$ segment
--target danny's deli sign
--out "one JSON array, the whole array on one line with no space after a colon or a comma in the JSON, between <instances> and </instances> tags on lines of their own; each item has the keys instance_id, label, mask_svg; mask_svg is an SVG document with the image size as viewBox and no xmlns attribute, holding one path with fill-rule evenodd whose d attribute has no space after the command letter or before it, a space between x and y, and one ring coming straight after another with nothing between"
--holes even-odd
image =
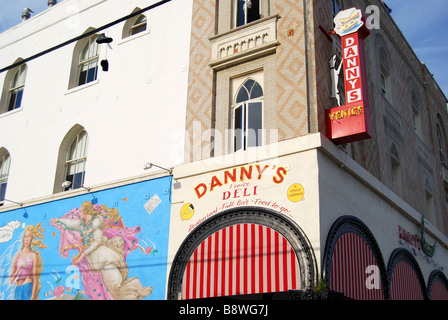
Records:
<instances>
[{"instance_id":1,"label":"danny's deli sign","mask_svg":"<svg viewBox=\"0 0 448 320\"><path fill-rule=\"evenodd\" d=\"M364 20L361 10L353 8L338 13L334 19L335 25L335 33L341 37L342 51L342 58L344 77L346 104L326 111L326 129L328 138L337 144L346 143L371 138L370 117L369 109L364 48L364 40L370 33L363 20Z\"/></svg>"}]
</instances>

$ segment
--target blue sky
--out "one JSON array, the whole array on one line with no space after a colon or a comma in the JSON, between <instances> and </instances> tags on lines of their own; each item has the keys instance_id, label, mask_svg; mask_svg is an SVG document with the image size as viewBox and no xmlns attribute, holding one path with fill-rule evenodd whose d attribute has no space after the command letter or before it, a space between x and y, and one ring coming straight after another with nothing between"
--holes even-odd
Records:
<instances>
[{"instance_id":1,"label":"blue sky","mask_svg":"<svg viewBox=\"0 0 448 320\"><path fill-rule=\"evenodd\" d=\"M429 70L432 74L448 98L448 32L446 31L448 26L448 4L447 0L386 0L387 5L392 9L392 16L420 60L425 63ZM21 15L24 7L27 6L33 10L35 15L47 9L47 0L0 0L0 33L22 22Z\"/></svg>"}]
</instances>

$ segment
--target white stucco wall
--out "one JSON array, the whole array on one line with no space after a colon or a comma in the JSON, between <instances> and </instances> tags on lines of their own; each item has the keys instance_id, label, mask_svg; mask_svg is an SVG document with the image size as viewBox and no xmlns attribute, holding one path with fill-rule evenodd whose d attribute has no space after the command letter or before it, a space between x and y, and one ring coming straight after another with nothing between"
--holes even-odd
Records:
<instances>
[{"instance_id":1,"label":"white stucco wall","mask_svg":"<svg viewBox=\"0 0 448 320\"><path fill-rule=\"evenodd\" d=\"M182 163L188 70L192 0L169 2L145 13L148 20L147 31L122 40L122 31L125 21L101 31L114 39L109 48L106 44L100 45L100 60L107 58L109 62L109 72L102 72L100 66L97 81L68 90L71 63L75 42L28 62L28 68L22 104L21 108L12 112L0 114L0 146L10 151L11 163L6 198L21 201L52 194L55 181L56 164L60 145L67 132L76 124L83 126L89 134L89 144L86 172L85 185L90 186L128 177L143 174L143 165L150 161L164 167L169 167ZM83 1L65 0L0 35L0 59L2 68L13 63L19 58L27 58L82 34L89 28L98 28L129 14L136 8L143 9L157 2L140 0L114 1L95 0ZM0 85L2 89L6 71L0 74Z\"/></svg>"}]
</instances>

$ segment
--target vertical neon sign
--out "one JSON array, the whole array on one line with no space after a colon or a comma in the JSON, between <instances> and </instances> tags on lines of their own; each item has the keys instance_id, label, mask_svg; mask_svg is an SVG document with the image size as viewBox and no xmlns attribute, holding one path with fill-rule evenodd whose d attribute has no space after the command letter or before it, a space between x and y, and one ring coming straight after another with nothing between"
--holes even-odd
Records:
<instances>
[{"instance_id":1,"label":"vertical neon sign","mask_svg":"<svg viewBox=\"0 0 448 320\"><path fill-rule=\"evenodd\" d=\"M364 22L365 20L362 14L361 10L354 8L338 12L334 19L335 25L335 32L341 37L342 51L342 61L344 69L344 79L346 104L326 111L326 129L328 138L337 144L347 143L370 138L371 136L370 117L367 84L364 47L364 40L370 33Z\"/></svg>"}]
</instances>

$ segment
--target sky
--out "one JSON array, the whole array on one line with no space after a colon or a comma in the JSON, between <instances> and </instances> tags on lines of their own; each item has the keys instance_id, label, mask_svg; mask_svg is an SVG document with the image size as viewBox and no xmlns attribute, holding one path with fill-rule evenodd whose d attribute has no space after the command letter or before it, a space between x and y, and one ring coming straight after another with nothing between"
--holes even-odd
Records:
<instances>
[{"instance_id":1,"label":"sky","mask_svg":"<svg viewBox=\"0 0 448 320\"><path fill-rule=\"evenodd\" d=\"M385 0L386 4L392 9L392 17L413 49L420 61L424 62L432 74L447 98L448 96L448 0ZM0 0L0 33L22 22L21 14L25 6L33 10L35 15L47 9L47 0Z\"/></svg>"}]
</instances>

